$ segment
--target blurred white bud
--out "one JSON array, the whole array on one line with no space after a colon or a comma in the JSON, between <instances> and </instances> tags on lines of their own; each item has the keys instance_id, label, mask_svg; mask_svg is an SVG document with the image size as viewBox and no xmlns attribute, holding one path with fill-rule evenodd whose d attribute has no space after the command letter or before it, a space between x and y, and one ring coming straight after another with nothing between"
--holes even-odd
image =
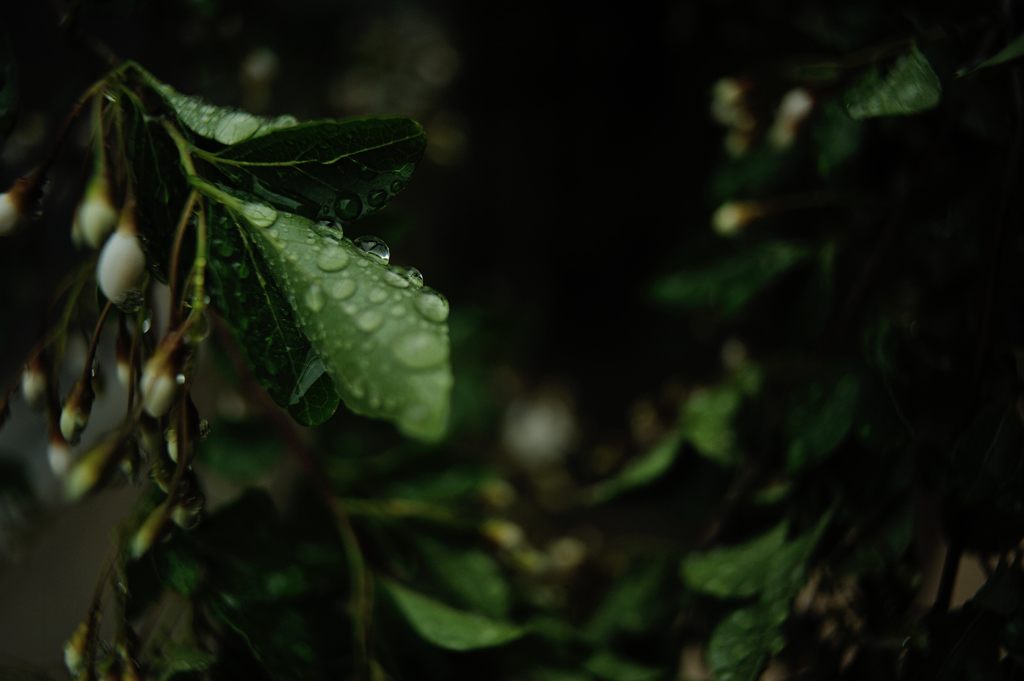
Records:
<instances>
[{"instance_id":1,"label":"blurred white bud","mask_svg":"<svg viewBox=\"0 0 1024 681\"><path fill-rule=\"evenodd\" d=\"M735 236L751 221L766 214L767 210L763 203L752 201L729 201L722 204L714 213L711 220L714 231L721 236Z\"/></svg>"},{"instance_id":2,"label":"blurred white bud","mask_svg":"<svg viewBox=\"0 0 1024 681\"><path fill-rule=\"evenodd\" d=\"M783 150L789 148L795 140L800 127L813 110L814 100L810 92L803 88L796 88L787 92L781 100L772 125L767 134L768 145L777 150Z\"/></svg>"},{"instance_id":3,"label":"blurred white bud","mask_svg":"<svg viewBox=\"0 0 1024 681\"><path fill-rule=\"evenodd\" d=\"M134 228L133 216L126 219L122 214L122 219L116 232L107 239L97 263L96 278L104 295L117 306L130 309L141 297L141 288L145 272L145 257Z\"/></svg>"},{"instance_id":4,"label":"blurred white bud","mask_svg":"<svg viewBox=\"0 0 1024 681\"><path fill-rule=\"evenodd\" d=\"M84 195L75 212L72 228L73 235L78 235L84 243L95 249L101 246L114 229L118 221L118 212L113 203L107 174L103 169L94 174L87 187Z\"/></svg>"}]
</instances>

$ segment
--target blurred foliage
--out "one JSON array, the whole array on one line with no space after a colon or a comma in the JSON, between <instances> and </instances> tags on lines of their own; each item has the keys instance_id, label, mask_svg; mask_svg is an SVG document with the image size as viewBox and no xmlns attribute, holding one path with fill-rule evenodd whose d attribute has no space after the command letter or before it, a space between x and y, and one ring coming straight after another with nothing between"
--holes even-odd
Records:
<instances>
[{"instance_id":1,"label":"blurred foliage","mask_svg":"<svg viewBox=\"0 0 1024 681\"><path fill-rule=\"evenodd\" d=\"M411 147L383 152L362 143L363 167L295 169L319 143L341 144L321 127L206 105L150 83L204 154L221 160L285 145L272 171L231 165L215 177L229 198L287 203L306 220L343 218L338 191L358 192L360 229L400 235L409 250L441 263L437 277L451 297L452 414L445 439L407 440L387 425L333 412L338 401L293 310L299 283L271 272L242 220L214 224L211 288L231 335L215 335L210 400L210 435L196 445L196 484L226 498L189 530L173 527L139 559L114 561L113 574L125 588L112 641L94 642L95 665L129 665L117 646L130 646L144 678L403 679L489 678L534 681L1024 678L1024 281L1020 160L1023 129L1020 7L920 3L898 7L868 0L769 9L762 3L677 3L661 31L699 36L712 118L720 128L693 175L702 183L652 234L629 232L630 251L590 228L594 213L623 198L686 191L636 170L682 163L661 147L638 163L574 164L576 178L554 174L587 145L620 146L591 110L575 111L572 135L543 119L536 101L519 110L504 96L473 124L499 116L492 146L526 148L535 193L580 182L599 208L559 198L530 210L502 181L524 169L429 146L458 139L459 128L422 97L443 97L445 52L427 15L390 15L364 34L357 51L365 62L337 83L336 101L396 102L410 72L424 78L404 105L423 113L428 145L409 121ZM423 194L451 190L459 199L423 222L401 201L380 216L369 199L424 153ZM153 151L139 171L152 175L178 152L158 135L152 103L130 102L127 127ZM248 396L260 383L284 409L312 366L323 392L289 414ZM124 546L162 507L163 493L147 482L147 492L117 533ZM962 560L981 563L986 582L961 604L951 600ZM0 504L27 504L32 497L27 477L5 463ZM151 241L167 240L175 225L150 194ZM383 119L355 119L346 130L397 143ZM193 2L200 26L229 11L215 2ZM262 344L287 351L281 367L261 368ZM453 239L443 223L466 212L473 228ZM480 259L482 224L494 235L494 255ZM614 41L595 29L571 40ZM500 273L502 257L519 262L517 274ZM556 139L573 153L548 159ZM125 3L82 3L100 12ZM566 258L571 235L583 255ZM662 145L666 128L648 124ZM258 274L241 285L243 265Z\"/></svg>"}]
</instances>

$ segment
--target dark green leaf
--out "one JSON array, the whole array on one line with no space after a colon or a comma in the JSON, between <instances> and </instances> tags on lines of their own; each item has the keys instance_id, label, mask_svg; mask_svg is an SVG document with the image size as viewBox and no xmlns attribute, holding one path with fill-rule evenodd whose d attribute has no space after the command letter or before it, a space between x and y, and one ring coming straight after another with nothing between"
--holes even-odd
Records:
<instances>
[{"instance_id":1,"label":"dark green leaf","mask_svg":"<svg viewBox=\"0 0 1024 681\"><path fill-rule=\"evenodd\" d=\"M605 650L593 655L584 662L584 669L600 679L607 681L654 681L665 678L668 674L664 671L635 663L624 659L609 651Z\"/></svg>"},{"instance_id":2,"label":"dark green leaf","mask_svg":"<svg viewBox=\"0 0 1024 681\"><path fill-rule=\"evenodd\" d=\"M1019 60L1024 57L1024 33L1012 41L995 55L972 69L965 72L970 73L976 71L1006 64Z\"/></svg>"},{"instance_id":3,"label":"dark green leaf","mask_svg":"<svg viewBox=\"0 0 1024 681\"><path fill-rule=\"evenodd\" d=\"M14 126L18 113L19 93L18 72L16 63L5 31L0 29L0 146L4 142Z\"/></svg>"},{"instance_id":4,"label":"dark green leaf","mask_svg":"<svg viewBox=\"0 0 1024 681\"><path fill-rule=\"evenodd\" d=\"M863 123L852 118L837 101L830 101L822 107L821 118L814 129L813 136L818 149L817 162L819 173L824 177L828 177L834 170L850 160L858 151L860 147Z\"/></svg>"},{"instance_id":5,"label":"dark green leaf","mask_svg":"<svg viewBox=\"0 0 1024 681\"><path fill-rule=\"evenodd\" d=\"M417 536L415 541L432 575L459 604L493 618L504 619L509 615L511 599L510 588L496 560L484 551L474 548L456 549L424 536Z\"/></svg>"},{"instance_id":6,"label":"dark green leaf","mask_svg":"<svg viewBox=\"0 0 1024 681\"><path fill-rule=\"evenodd\" d=\"M169 681L179 673L202 672L210 669L217 660L217 655L193 646L187 646L171 642L164 646L153 670L154 678L158 681Z\"/></svg>"},{"instance_id":7,"label":"dark green leaf","mask_svg":"<svg viewBox=\"0 0 1024 681\"><path fill-rule=\"evenodd\" d=\"M844 99L848 112L853 119L860 120L874 117L912 115L920 113L936 107L940 103L942 88L939 78L923 54L913 45L911 53L899 57L883 78L877 68L873 68L857 83L846 92Z\"/></svg>"},{"instance_id":8,"label":"dark green leaf","mask_svg":"<svg viewBox=\"0 0 1024 681\"><path fill-rule=\"evenodd\" d=\"M610 589L602 602L584 628L584 634L591 640L604 643L610 640L614 634L620 631L632 634L641 634L649 629L656 619L656 614L664 605L662 598L662 586L668 564L664 559L649 560L632 568Z\"/></svg>"},{"instance_id":9,"label":"dark green leaf","mask_svg":"<svg viewBox=\"0 0 1024 681\"><path fill-rule=\"evenodd\" d=\"M424 152L426 139L423 129L415 122L405 117L382 117L336 121L332 120L306 123L278 130L229 147L216 155L207 158L237 186L274 205L280 210L293 212L311 219L333 219L347 223L369 215L384 207L408 182Z\"/></svg>"},{"instance_id":10,"label":"dark green leaf","mask_svg":"<svg viewBox=\"0 0 1024 681\"><path fill-rule=\"evenodd\" d=\"M739 311L754 296L774 279L810 255L810 250L781 240L759 244L748 251L720 261L702 269L683 271L667 276L656 282L652 289L653 299L659 303L693 309L715 304L727 318Z\"/></svg>"},{"instance_id":11,"label":"dark green leaf","mask_svg":"<svg viewBox=\"0 0 1024 681\"><path fill-rule=\"evenodd\" d=\"M749 362L714 386L694 390L683 405L680 416L680 427L685 437L701 455L723 466L731 466L737 463L739 455L736 443L736 435L733 429L733 420L741 405L744 397L756 394L762 382L762 370L754 362Z\"/></svg>"},{"instance_id":12,"label":"dark green leaf","mask_svg":"<svg viewBox=\"0 0 1024 681\"><path fill-rule=\"evenodd\" d=\"M714 550L701 554L691 554L684 558L682 565L682 575L685 582L693 589L722 598L741 598L753 596L763 590L767 577L766 568L785 543L789 523L783 522L767 533L743 544Z\"/></svg>"},{"instance_id":13,"label":"dark green leaf","mask_svg":"<svg viewBox=\"0 0 1024 681\"><path fill-rule=\"evenodd\" d=\"M544 667L535 669L530 671L526 677L531 681L591 681L593 677L585 672L576 670L571 670L551 668Z\"/></svg>"},{"instance_id":14,"label":"dark green leaf","mask_svg":"<svg viewBox=\"0 0 1024 681\"><path fill-rule=\"evenodd\" d=\"M859 376L853 373L848 373L835 378L814 380L795 396L790 411L788 423L789 446L787 452L787 466L790 471L797 471L824 458L843 440L853 425L859 403L861 382Z\"/></svg>"},{"instance_id":15,"label":"dark green leaf","mask_svg":"<svg viewBox=\"0 0 1024 681\"><path fill-rule=\"evenodd\" d=\"M400 612L416 632L426 640L442 648L461 651L498 646L519 638L525 633L523 629L512 624L456 609L391 581L382 580L378 582L390 596Z\"/></svg>"},{"instance_id":16,"label":"dark green leaf","mask_svg":"<svg viewBox=\"0 0 1024 681\"><path fill-rule=\"evenodd\" d=\"M653 482L663 475L672 465L683 442L683 434L681 428L676 428L663 437L661 441L646 453L627 464L616 476L597 485L591 490L593 503L603 503L625 492Z\"/></svg>"},{"instance_id":17,"label":"dark green leaf","mask_svg":"<svg viewBox=\"0 0 1024 681\"><path fill-rule=\"evenodd\" d=\"M401 270L391 269L384 260L359 248L334 228L323 226L301 216L280 212L259 201L241 201L221 196L232 208L243 228L244 258L260 271L252 272L265 290L275 280L282 290L274 297L278 303L284 293L299 325L312 344L347 407L358 414L395 421L402 433L425 440L437 440L445 433L452 381L447 324L448 304L444 298ZM278 384L278 391L294 390L294 383ZM256 249L264 256L261 262L250 256ZM295 357L287 343L285 359Z\"/></svg>"},{"instance_id":18,"label":"dark green leaf","mask_svg":"<svg viewBox=\"0 0 1024 681\"><path fill-rule=\"evenodd\" d=\"M781 651L785 645L785 639L769 608L763 602L732 612L715 627L709 640L707 659L709 667L717 681L753 681L757 679L768 657Z\"/></svg>"},{"instance_id":19,"label":"dark green leaf","mask_svg":"<svg viewBox=\"0 0 1024 681\"><path fill-rule=\"evenodd\" d=\"M191 541L180 540L157 546L149 553L156 575L164 586L176 592L186 596L191 596L199 587L201 566Z\"/></svg>"},{"instance_id":20,"label":"dark green leaf","mask_svg":"<svg viewBox=\"0 0 1024 681\"><path fill-rule=\"evenodd\" d=\"M341 398L328 375L322 372L314 376L319 357L299 327L291 306L275 278L270 275L260 250L245 231L223 206L211 200L209 213L210 245L208 274L209 288L214 305L228 323L255 379L278 404L288 409L299 422L314 426L332 416Z\"/></svg>"}]
</instances>

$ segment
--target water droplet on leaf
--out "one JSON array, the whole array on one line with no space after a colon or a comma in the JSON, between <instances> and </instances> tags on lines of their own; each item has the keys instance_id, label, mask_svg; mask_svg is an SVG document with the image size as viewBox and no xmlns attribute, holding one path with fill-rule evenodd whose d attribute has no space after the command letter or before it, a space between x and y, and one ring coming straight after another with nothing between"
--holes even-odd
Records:
<instances>
[{"instance_id":1,"label":"water droplet on leaf","mask_svg":"<svg viewBox=\"0 0 1024 681\"><path fill-rule=\"evenodd\" d=\"M352 296L355 292L357 288L356 282L351 279L334 279L323 284L328 296L334 300L344 300Z\"/></svg>"},{"instance_id":2,"label":"water droplet on leaf","mask_svg":"<svg viewBox=\"0 0 1024 681\"><path fill-rule=\"evenodd\" d=\"M348 221L355 220L361 214L362 208L362 203L358 196L349 192L339 192L338 197L335 203L335 211L339 218Z\"/></svg>"},{"instance_id":3,"label":"water droplet on leaf","mask_svg":"<svg viewBox=\"0 0 1024 681\"><path fill-rule=\"evenodd\" d=\"M324 305L324 300L323 291L318 284L313 284L307 291L305 295L305 302L309 309L315 313L323 309Z\"/></svg>"},{"instance_id":4,"label":"water droplet on leaf","mask_svg":"<svg viewBox=\"0 0 1024 681\"><path fill-rule=\"evenodd\" d=\"M368 235L357 238L353 243L367 253L378 257L386 263L390 260L390 252L386 243L381 239L377 237Z\"/></svg>"},{"instance_id":5,"label":"water droplet on leaf","mask_svg":"<svg viewBox=\"0 0 1024 681\"><path fill-rule=\"evenodd\" d=\"M425 292L416 297L414 303L416 308L423 317L428 320L433 322L442 323L448 318L449 312L449 305L446 299L441 295L434 293Z\"/></svg>"},{"instance_id":6,"label":"water droplet on leaf","mask_svg":"<svg viewBox=\"0 0 1024 681\"><path fill-rule=\"evenodd\" d=\"M384 204L388 197L388 193L383 190L378 190L370 193L367 197L367 202L374 207L378 207Z\"/></svg>"},{"instance_id":7,"label":"water droplet on leaf","mask_svg":"<svg viewBox=\"0 0 1024 681\"><path fill-rule=\"evenodd\" d=\"M263 228L268 227L276 221L277 217L277 211L272 207L266 204L253 202L246 202L242 208L242 212L249 222L255 226Z\"/></svg>"},{"instance_id":8,"label":"water droplet on leaf","mask_svg":"<svg viewBox=\"0 0 1024 681\"><path fill-rule=\"evenodd\" d=\"M387 299L388 295L387 291L382 288L378 286L371 291L368 297L371 302L377 304L383 303Z\"/></svg>"},{"instance_id":9,"label":"water droplet on leaf","mask_svg":"<svg viewBox=\"0 0 1024 681\"><path fill-rule=\"evenodd\" d=\"M387 270L384 275L384 281L390 285L399 288L405 288L409 286L409 281L407 277L393 270Z\"/></svg>"},{"instance_id":10,"label":"water droplet on leaf","mask_svg":"<svg viewBox=\"0 0 1024 681\"><path fill-rule=\"evenodd\" d=\"M361 330L368 333L375 331L383 325L384 319L383 315L376 310L366 310L356 318L356 326Z\"/></svg>"},{"instance_id":11,"label":"water droplet on leaf","mask_svg":"<svg viewBox=\"0 0 1024 681\"><path fill-rule=\"evenodd\" d=\"M426 369L438 366L447 359L447 349L438 334L427 331L417 331L400 336L392 345L392 350L399 362L411 369Z\"/></svg>"},{"instance_id":12,"label":"water droplet on leaf","mask_svg":"<svg viewBox=\"0 0 1024 681\"><path fill-rule=\"evenodd\" d=\"M341 247L336 245L326 245L322 251L318 254L316 262L318 267L325 272L331 272L338 271L345 268L349 262L349 255L347 251Z\"/></svg>"}]
</instances>

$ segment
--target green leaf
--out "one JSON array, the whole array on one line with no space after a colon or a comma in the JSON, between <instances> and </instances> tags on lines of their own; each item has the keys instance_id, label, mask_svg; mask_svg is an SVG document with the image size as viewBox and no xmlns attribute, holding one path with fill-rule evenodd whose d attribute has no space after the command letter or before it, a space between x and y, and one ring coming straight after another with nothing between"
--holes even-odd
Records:
<instances>
[{"instance_id":1,"label":"green leaf","mask_svg":"<svg viewBox=\"0 0 1024 681\"><path fill-rule=\"evenodd\" d=\"M744 598L756 595L764 589L767 577L766 567L783 546L788 528L788 522L783 522L768 532L745 543L730 547L717 549L701 554L690 554L682 561L682 578L692 589L721 598Z\"/></svg>"},{"instance_id":2,"label":"green leaf","mask_svg":"<svg viewBox=\"0 0 1024 681\"><path fill-rule=\"evenodd\" d=\"M184 674L194 672L202 672L210 669L217 660L217 655L196 647L170 642L161 648L161 654L154 658L156 663L152 673L157 681L168 681L178 674Z\"/></svg>"},{"instance_id":3,"label":"green leaf","mask_svg":"<svg viewBox=\"0 0 1024 681\"><path fill-rule=\"evenodd\" d=\"M334 413L341 398L329 376L321 372L309 386L310 364L319 358L308 339L301 331L292 308L277 281L271 274L260 250L232 215L218 203L211 201L209 211L210 247L207 269L210 295L216 308L227 322L254 378L280 406L287 408L300 423L311 425L322 423Z\"/></svg>"},{"instance_id":4,"label":"green leaf","mask_svg":"<svg viewBox=\"0 0 1024 681\"><path fill-rule=\"evenodd\" d=\"M251 422L237 423L218 421L211 426L210 435L198 450L197 461L210 471L225 478L242 482L251 482L271 472L279 462L284 452L284 446L265 425Z\"/></svg>"},{"instance_id":5,"label":"green leaf","mask_svg":"<svg viewBox=\"0 0 1024 681\"><path fill-rule=\"evenodd\" d=\"M732 316L746 305L748 301L778 276L809 256L809 249L788 242L774 241L761 244L743 253L727 258L702 269L686 270L667 276L656 282L652 288L652 296L657 303L693 309L715 304L726 317Z\"/></svg>"},{"instance_id":6,"label":"green leaf","mask_svg":"<svg viewBox=\"0 0 1024 681\"><path fill-rule=\"evenodd\" d=\"M499 646L519 638L525 633L523 629L512 624L456 609L389 580L379 580L405 619L420 636L437 646L451 650L462 651Z\"/></svg>"},{"instance_id":7,"label":"green leaf","mask_svg":"<svg viewBox=\"0 0 1024 681\"><path fill-rule=\"evenodd\" d=\"M761 369L755 363L749 362L736 372L714 386L694 390L682 407L680 418L680 426L686 440L692 444L699 454L725 467L737 464L739 454L736 445L736 436L732 424L745 396L756 394L759 390L763 378Z\"/></svg>"},{"instance_id":8,"label":"green leaf","mask_svg":"<svg viewBox=\"0 0 1024 681\"><path fill-rule=\"evenodd\" d=\"M415 541L432 575L457 602L482 614L499 619L508 618L511 601L511 591L498 563L492 556L479 549L456 549L424 536L416 536Z\"/></svg>"},{"instance_id":9,"label":"green leaf","mask_svg":"<svg viewBox=\"0 0 1024 681\"><path fill-rule=\"evenodd\" d=\"M861 390L861 380L857 374L847 373L835 378L814 380L796 396L790 410L787 427L789 442L787 453L787 466L790 471L795 471L821 460L836 448L851 429L857 412Z\"/></svg>"},{"instance_id":10,"label":"green leaf","mask_svg":"<svg viewBox=\"0 0 1024 681\"><path fill-rule=\"evenodd\" d=\"M584 662L584 669L600 679L607 681L654 681L665 678L668 674L664 671L635 663L622 658L609 651L605 650L594 654Z\"/></svg>"},{"instance_id":11,"label":"green leaf","mask_svg":"<svg viewBox=\"0 0 1024 681\"><path fill-rule=\"evenodd\" d=\"M1024 57L1024 33L1012 41L995 55L972 69L969 69L957 75L964 75L980 70L1002 65L1016 61Z\"/></svg>"},{"instance_id":12,"label":"green leaf","mask_svg":"<svg viewBox=\"0 0 1024 681\"><path fill-rule=\"evenodd\" d=\"M175 113L182 124L199 136L227 145L233 145L266 134L275 130L297 125L298 121L294 116L286 115L271 119L258 116L228 107L220 107L209 104L199 97L182 95L166 84L162 83L143 71L145 79Z\"/></svg>"},{"instance_id":13,"label":"green leaf","mask_svg":"<svg viewBox=\"0 0 1024 681\"><path fill-rule=\"evenodd\" d=\"M445 432L452 382L447 324L448 301L402 270L387 267L386 261L363 250L341 235L340 231L294 214L280 213L265 203L250 201L243 204L225 198L236 207L247 240L254 241L263 258L263 266L249 256L250 246L244 255L257 267L265 267L267 271L253 274L262 281L275 280L290 303L299 324L315 349L348 408L362 415L393 420L403 433L424 440L438 440ZM278 387L291 391L292 384Z\"/></svg>"},{"instance_id":14,"label":"green leaf","mask_svg":"<svg viewBox=\"0 0 1024 681\"><path fill-rule=\"evenodd\" d=\"M18 114L19 94L18 72L16 63L5 31L0 29L0 145L2 145L13 128Z\"/></svg>"},{"instance_id":15,"label":"green leaf","mask_svg":"<svg viewBox=\"0 0 1024 681\"><path fill-rule=\"evenodd\" d=\"M859 150L861 141L863 123L852 118L837 101L830 101L822 107L821 117L812 134L817 147L817 162L818 170L822 177L828 177L835 170L853 158Z\"/></svg>"},{"instance_id":16,"label":"green leaf","mask_svg":"<svg viewBox=\"0 0 1024 681\"><path fill-rule=\"evenodd\" d=\"M616 632L622 631L632 634L641 634L648 630L656 619L657 612L664 606L661 589L667 569L667 561L660 559L644 562L631 568L609 591L583 630L586 637L593 641L608 642Z\"/></svg>"},{"instance_id":17,"label":"green leaf","mask_svg":"<svg viewBox=\"0 0 1024 681\"><path fill-rule=\"evenodd\" d=\"M330 120L305 123L274 131L227 148L215 155L205 157L236 186L274 205L280 210L293 212L311 219L333 219L348 223L369 215L383 208L407 184L425 150L426 136L419 124L406 117L367 118L338 121Z\"/></svg>"},{"instance_id":18,"label":"green leaf","mask_svg":"<svg viewBox=\"0 0 1024 681\"><path fill-rule=\"evenodd\" d=\"M178 541L160 545L149 553L157 577L164 586L176 592L189 597L198 590L200 579L200 562L190 541Z\"/></svg>"},{"instance_id":19,"label":"green leaf","mask_svg":"<svg viewBox=\"0 0 1024 681\"><path fill-rule=\"evenodd\" d=\"M753 681L757 679L768 657L781 651L785 645L785 640L768 607L763 602L736 610L722 620L713 630L708 646L707 661L716 681Z\"/></svg>"},{"instance_id":20,"label":"green leaf","mask_svg":"<svg viewBox=\"0 0 1024 681\"><path fill-rule=\"evenodd\" d=\"M525 677L531 681L591 681L593 677L585 672L576 670L571 670L542 667L531 670Z\"/></svg>"},{"instance_id":21,"label":"green leaf","mask_svg":"<svg viewBox=\"0 0 1024 681\"><path fill-rule=\"evenodd\" d=\"M649 451L628 464L614 477L595 486L591 493L593 503L603 503L625 492L655 481L668 470L674 462L684 438L682 430L677 428L668 433L662 440Z\"/></svg>"},{"instance_id":22,"label":"green leaf","mask_svg":"<svg viewBox=\"0 0 1024 681\"><path fill-rule=\"evenodd\" d=\"M876 67L867 72L863 78L846 92L844 99L849 115L856 120L886 116L897 116L917 114L936 107L940 102L942 89L940 80L923 54L913 45L911 53L899 57L883 78Z\"/></svg>"}]
</instances>

